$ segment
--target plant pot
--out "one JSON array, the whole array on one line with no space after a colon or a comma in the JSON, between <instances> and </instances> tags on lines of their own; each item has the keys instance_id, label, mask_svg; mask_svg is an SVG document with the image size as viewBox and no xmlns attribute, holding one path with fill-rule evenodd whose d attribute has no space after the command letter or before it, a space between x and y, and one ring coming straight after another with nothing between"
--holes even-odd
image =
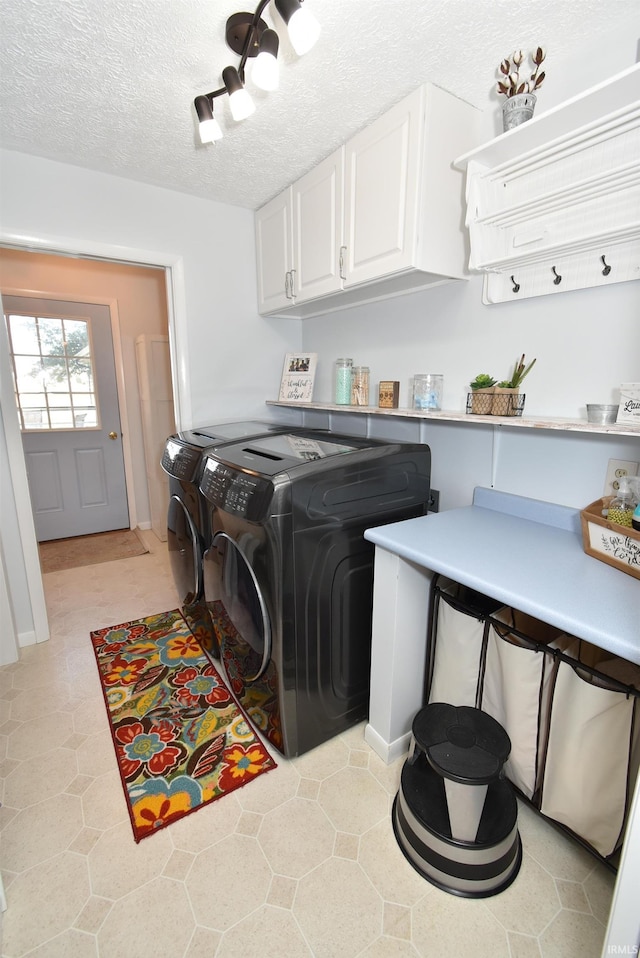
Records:
<instances>
[{"instance_id":1,"label":"plant pot","mask_svg":"<svg viewBox=\"0 0 640 958\"><path fill-rule=\"evenodd\" d=\"M503 387L495 386L491 412L495 416L514 416L521 415L524 397L520 397L518 388Z\"/></svg>"},{"instance_id":2,"label":"plant pot","mask_svg":"<svg viewBox=\"0 0 640 958\"><path fill-rule=\"evenodd\" d=\"M472 390L470 395L471 399L470 407L469 411L473 414L482 415L490 415L492 412L492 405L495 386Z\"/></svg>"},{"instance_id":3,"label":"plant pot","mask_svg":"<svg viewBox=\"0 0 640 958\"><path fill-rule=\"evenodd\" d=\"M536 96L531 93L522 93L510 97L503 102L503 129L505 132L529 120L533 117L536 101Z\"/></svg>"}]
</instances>

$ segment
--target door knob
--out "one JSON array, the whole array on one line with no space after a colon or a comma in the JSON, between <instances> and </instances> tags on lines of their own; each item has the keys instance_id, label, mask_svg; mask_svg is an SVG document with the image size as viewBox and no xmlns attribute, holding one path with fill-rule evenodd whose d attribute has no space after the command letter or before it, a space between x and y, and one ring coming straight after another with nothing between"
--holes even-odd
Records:
<instances>
[{"instance_id":1,"label":"door knob","mask_svg":"<svg viewBox=\"0 0 640 958\"><path fill-rule=\"evenodd\" d=\"M116 432L115 431L111 431L108 435L108 436L111 440L115 440L118 437Z\"/></svg>"}]
</instances>

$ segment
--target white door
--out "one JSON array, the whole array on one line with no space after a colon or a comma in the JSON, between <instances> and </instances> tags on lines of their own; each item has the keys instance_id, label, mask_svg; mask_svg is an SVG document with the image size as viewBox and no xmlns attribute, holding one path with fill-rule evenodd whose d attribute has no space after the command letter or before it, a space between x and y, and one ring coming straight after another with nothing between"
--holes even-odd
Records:
<instances>
[{"instance_id":1,"label":"white door","mask_svg":"<svg viewBox=\"0 0 640 958\"><path fill-rule=\"evenodd\" d=\"M3 301L9 336L17 401L36 531L38 541L70 537L129 527L129 521L110 312L108 306L22 297L3 296Z\"/></svg>"},{"instance_id":2,"label":"white door","mask_svg":"<svg viewBox=\"0 0 640 958\"><path fill-rule=\"evenodd\" d=\"M346 286L367 282L411 267L414 261L416 244L418 199L420 195L418 176L423 125L424 93L421 87L347 142L345 149L345 202Z\"/></svg>"},{"instance_id":3,"label":"white door","mask_svg":"<svg viewBox=\"0 0 640 958\"><path fill-rule=\"evenodd\" d=\"M293 185L294 285L294 295L298 303L319 297L341 289L343 284L340 272L343 214L343 177L344 151L341 147Z\"/></svg>"},{"instance_id":4,"label":"white door","mask_svg":"<svg viewBox=\"0 0 640 958\"><path fill-rule=\"evenodd\" d=\"M292 271L292 230L291 187L256 212L255 220L256 240L258 297L258 305L259 313L264 314L293 305Z\"/></svg>"}]
</instances>

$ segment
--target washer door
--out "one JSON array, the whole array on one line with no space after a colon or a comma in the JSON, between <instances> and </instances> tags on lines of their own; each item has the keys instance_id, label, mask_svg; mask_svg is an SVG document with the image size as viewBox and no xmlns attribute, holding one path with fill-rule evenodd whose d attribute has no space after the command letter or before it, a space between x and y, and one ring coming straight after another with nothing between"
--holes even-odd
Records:
<instances>
[{"instance_id":1,"label":"washer door","mask_svg":"<svg viewBox=\"0 0 640 958\"><path fill-rule=\"evenodd\" d=\"M232 633L221 638L221 646L235 645L234 660L244 663L243 682L254 682L266 671L271 655L271 627L266 605L250 560L251 553L257 540L248 532L237 541L225 532L218 532L213 539L211 549L207 556L214 556L219 578L218 587L220 600L229 619L234 628Z\"/></svg>"},{"instance_id":2,"label":"washer door","mask_svg":"<svg viewBox=\"0 0 640 958\"><path fill-rule=\"evenodd\" d=\"M174 580L182 605L190 606L201 598L203 593L201 547L199 535L190 513L179 496L173 494L170 498L167 522L167 541L171 566Z\"/></svg>"}]
</instances>

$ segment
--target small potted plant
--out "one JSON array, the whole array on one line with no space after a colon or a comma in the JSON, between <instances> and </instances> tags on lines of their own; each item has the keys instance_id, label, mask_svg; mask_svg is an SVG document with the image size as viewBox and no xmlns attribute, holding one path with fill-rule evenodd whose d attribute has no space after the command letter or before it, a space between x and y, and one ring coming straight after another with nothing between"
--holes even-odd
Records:
<instances>
[{"instance_id":1,"label":"small potted plant","mask_svg":"<svg viewBox=\"0 0 640 958\"><path fill-rule=\"evenodd\" d=\"M541 86L545 78L545 71L540 72L540 68L546 57L544 49L539 46L530 55L535 68L529 78L525 80L520 77L520 69L524 60L524 55L522 51L515 51L510 58L504 58L499 67L500 77L497 84L497 91L507 98L503 105L503 129L506 131L524 122L532 117L537 99L535 93Z\"/></svg>"},{"instance_id":2,"label":"small potted plant","mask_svg":"<svg viewBox=\"0 0 640 958\"><path fill-rule=\"evenodd\" d=\"M496 382L494 378L488 374L483 373L477 375L474 380L470 383L471 394L471 408L470 410L472 414L491 414L492 406L492 399Z\"/></svg>"},{"instance_id":3,"label":"small potted plant","mask_svg":"<svg viewBox=\"0 0 640 958\"><path fill-rule=\"evenodd\" d=\"M534 366L536 359L532 360L527 366L525 363L525 354L516 362L510 379L498 382L494 388L494 395L492 405L492 414L502 416L514 416L521 413L521 407L515 397L519 395L519 388L522 382Z\"/></svg>"}]
</instances>

